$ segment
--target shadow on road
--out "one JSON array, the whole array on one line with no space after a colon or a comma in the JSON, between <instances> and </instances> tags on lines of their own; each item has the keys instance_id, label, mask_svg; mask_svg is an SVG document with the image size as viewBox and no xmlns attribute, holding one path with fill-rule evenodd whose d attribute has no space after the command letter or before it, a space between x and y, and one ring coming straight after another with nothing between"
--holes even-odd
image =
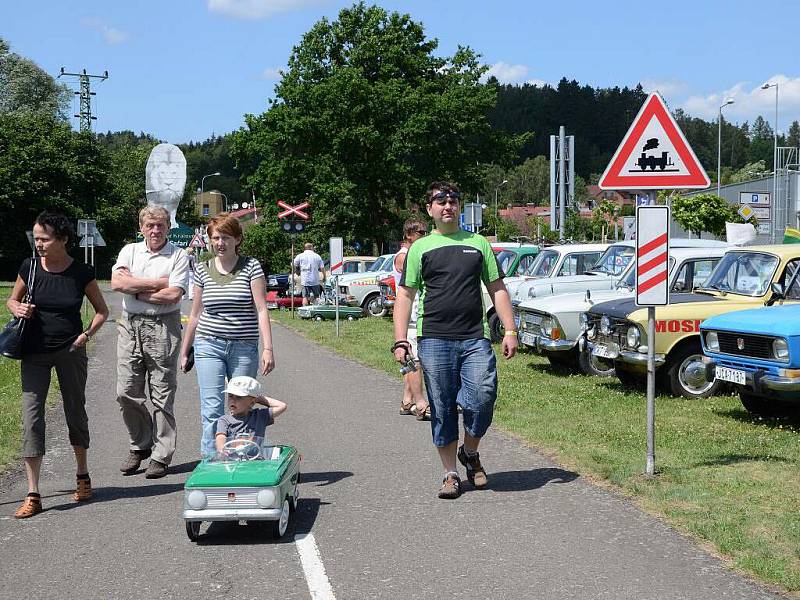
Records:
<instances>
[{"instance_id":1,"label":"shadow on road","mask_svg":"<svg viewBox=\"0 0 800 600\"><path fill-rule=\"evenodd\" d=\"M74 502L71 498L72 490L59 490L58 496L70 498L67 502L58 505L48 506L45 510L63 511L95 504L123 499L143 498L171 494L183 490L183 483L146 485L125 487L115 486L94 487L91 502Z\"/></svg>"},{"instance_id":2,"label":"shadow on road","mask_svg":"<svg viewBox=\"0 0 800 600\"><path fill-rule=\"evenodd\" d=\"M292 520L286 533L282 538L277 539L272 536L271 529L272 523L267 521L261 522L257 521L241 525L237 522L216 522L210 523L199 539L197 545L257 545L294 543L295 534L306 534L311 532L319 512L320 506L329 504L317 498L300 498Z\"/></svg>"},{"instance_id":3,"label":"shadow on road","mask_svg":"<svg viewBox=\"0 0 800 600\"><path fill-rule=\"evenodd\" d=\"M318 487L326 486L336 483L345 478L353 476L353 473L348 471L329 471L325 472L309 472L311 473L301 472L300 481L302 484L317 483Z\"/></svg>"},{"instance_id":4,"label":"shadow on road","mask_svg":"<svg viewBox=\"0 0 800 600\"><path fill-rule=\"evenodd\" d=\"M558 468L542 468L523 471L492 472L489 476L489 482L486 489L501 492L527 491L540 488L550 483L569 483L580 477L577 473Z\"/></svg>"}]
</instances>

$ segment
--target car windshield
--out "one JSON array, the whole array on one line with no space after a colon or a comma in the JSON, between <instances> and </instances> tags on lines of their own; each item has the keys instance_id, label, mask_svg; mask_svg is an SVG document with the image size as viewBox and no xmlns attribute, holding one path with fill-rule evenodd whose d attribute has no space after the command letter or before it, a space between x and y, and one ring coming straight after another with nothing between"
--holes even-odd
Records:
<instances>
[{"instance_id":1,"label":"car windshield","mask_svg":"<svg viewBox=\"0 0 800 600\"><path fill-rule=\"evenodd\" d=\"M231 463L256 460L277 460L280 454L280 447L267 445L267 440L263 437L254 436L247 434L240 434L233 436L228 436L221 452L217 452L207 457L211 462L220 462Z\"/></svg>"},{"instance_id":2,"label":"car windshield","mask_svg":"<svg viewBox=\"0 0 800 600\"><path fill-rule=\"evenodd\" d=\"M544 250L539 253L535 260L525 272L524 275L532 277L548 277L554 270L558 261L559 255L558 251L552 250Z\"/></svg>"},{"instance_id":3,"label":"car windshield","mask_svg":"<svg viewBox=\"0 0 800 600\"><path fill-rule=\"evenodd\" d=\"M514 260L517 256L515 252L503 249L495 253L497 261L503 273L508 274L510 269L513 264Z\"/></svg>"},{"instance_id":4,"label":"car windshield","mask_svg":"<svg viewBox=\"0 0 800 600\"><path fill-rule=\"evenodd\" d=\"M386 261L392 257L380 257L374 261L367 270L367 272L375 272L383 270L383 266Z\"/></svg>"},{"instance_id":5,"label":"car windshield","mask_svg":"<svg viewBox=\"0 0 800 600\"><path fill-rule=\"evenodd\" d=\"M712 273L703 287L708 289L750 296L759 296L764 294L767 290L780 261L778 257L764 253L752 252L729 252L722 259Z\"/></svg>"},{"instance_id":6,"label":"car windshield","mask_svg":"<svg viewBox=\"0 0 800 600\"><path fill-rule=\"evenodd\" d=\"M613 275L621 275L630 262L634 255L635 251L633 247L625 245L611 245L592 268L591 271L606 273Z\"/></svg>"}]
</instances>

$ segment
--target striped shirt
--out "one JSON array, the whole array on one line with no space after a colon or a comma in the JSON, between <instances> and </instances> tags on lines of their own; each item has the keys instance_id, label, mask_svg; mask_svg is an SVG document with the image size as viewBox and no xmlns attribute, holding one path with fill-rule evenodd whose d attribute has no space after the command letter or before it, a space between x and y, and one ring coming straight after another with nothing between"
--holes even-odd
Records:
<instances>
[{"instance_id":1,"label":"striped shirt","mask_svg":"<svg viewBox=\"0 0 800 600\"><path fill-rule=\"evenodd\" d=\"M196 335L207 336L229 339L259 339L258 319L251 289L251 282L259 278L264 278L264 273L258 261L254 258L240 257L234 269L228 274L218 273L214 259L198 264L194 282L202 288L203 311L199 317Z\"/></svg>"}]
</instances>

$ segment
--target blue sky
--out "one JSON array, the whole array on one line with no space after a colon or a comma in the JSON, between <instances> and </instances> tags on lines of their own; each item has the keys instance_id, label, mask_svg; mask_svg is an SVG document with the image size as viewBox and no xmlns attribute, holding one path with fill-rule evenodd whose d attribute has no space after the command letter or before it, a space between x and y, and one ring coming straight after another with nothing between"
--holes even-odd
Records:
<instances>
[{"instance_id":1,"label":"blue sky","mask_svg":"<svg viewBox=\"0 0 800 600\"><path fill-rule=\"evenodd\" d=\"M736 103L725 108L725 118L735 121L753 120L759 113L774 123L775 89L761 90L763 82L779 82L779 131L785 131L792 120L800 120L800 48L797 41L800 6L798 0L763 0L759 2L707 0L661 2L576 0L571 2L440 0L379 1L383 8L405 12L424 24L427 35L439 39L439 54L450 55L460 43L474 48L501 81L512 83L529 81L555 84L563 76L596 86L633 86L641 81L647 90L660 90L671 108L682 107L693 115L716 120L718 106L731 96ZM335 18L339 10L353 3L336 0L131 0L120 1L4 0L0 15L0 34L16 52L30 58L55 76L63 65L68 71L109 72L110 79L94 84L96 131L141 130L173 143L197 141L241 127L244 114L264 112L278 75L301 36L321 17Z\"/></svg>"}]
</instances>

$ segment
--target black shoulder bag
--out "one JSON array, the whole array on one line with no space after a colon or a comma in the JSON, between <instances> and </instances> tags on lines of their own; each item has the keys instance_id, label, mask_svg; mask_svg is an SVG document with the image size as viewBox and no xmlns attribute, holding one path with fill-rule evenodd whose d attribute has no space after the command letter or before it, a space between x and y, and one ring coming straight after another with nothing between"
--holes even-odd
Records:
<instances>
[{"instance_id":1,"label":"black shoulder bag","mask_svg":"<svg viewBox=\"0 0 800 600\"><path fill-rule=\"evenodd\" d=\"M5 357L17 360L22 360L22 348L27 319L15 317L6 324L0 335L0 354ZM33 302L33 286L35 282L36 268L36 264L37 260L35 256L31 260L27 284L27 291L22 301L27 304Z\"/></svg>"}]
</instances>

